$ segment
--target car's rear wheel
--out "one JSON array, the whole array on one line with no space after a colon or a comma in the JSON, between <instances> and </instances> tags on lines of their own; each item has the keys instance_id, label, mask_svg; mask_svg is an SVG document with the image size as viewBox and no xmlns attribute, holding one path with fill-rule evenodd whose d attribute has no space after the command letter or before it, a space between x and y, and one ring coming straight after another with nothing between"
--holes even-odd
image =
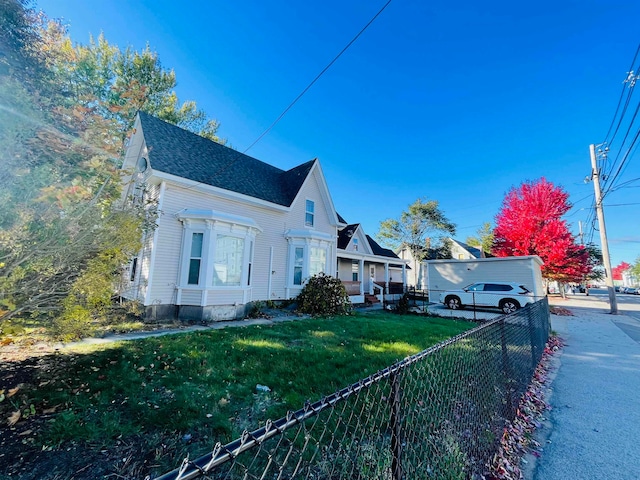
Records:
<instances>
[{"instance_id":1,"label":"car's rear wheel","mask_svg":"<svg viewBox=\"0 0 640 480\"><path fill-rule=\"evenodd\" d=\"M504 313L508 314L512 313L516 311L520 308L520 304L515 300L511 299L502 299L499 306Z\"/></svg>"},{"instance_id":2,"label":"car's rear wheel","mask_svg":"<svg viewBox=\"0 0 640 480\"><path fill-rule=\"evenodd\" d=\"M459 297L455 296L447 296L445 300L445 304L448 308L454 310L463 308Z\"/></svg>"}]
</instances>

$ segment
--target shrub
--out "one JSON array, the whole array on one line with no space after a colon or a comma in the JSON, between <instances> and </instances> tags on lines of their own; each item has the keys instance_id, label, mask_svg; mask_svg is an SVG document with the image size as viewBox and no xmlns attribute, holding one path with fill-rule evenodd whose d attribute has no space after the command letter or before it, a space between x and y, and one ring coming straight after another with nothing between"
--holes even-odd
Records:
<instances>
[{"instance_id":1,"label":"shrub","mask_svg":"<svg viewBox=\"0 0 640 480\"><path fill-rule=\"evenodd\" d=\"M80 305L72 303L75 297L71 296L64 299L64 309L61 315L54 319L53 324L53 333L55 337L61 340L66 341L76 340L87 336L93 333L93 319L90 311L86 308Z\"/></svg>"},{"instance_id":2,"label":"shrub","mask_svg":"<svg viewBox=\"0 0 640 480\"><path fill-rule=\"evenodd\" d=\"M395 311L396 313L401 314L406 314L408 313L410 304L409 300L409 296L406 292L399 300L396 306Z\"/></svg>"},{"instance_id":3,"label":"shrub","mask_svg":"<svg viewBox=\"0 0 640 480\"><path fill-rule=\"evenodd\" d=\"M340 280L324 274L320 273L310 278L296 299L299 311L316 316L335 315L340 315L349 314L351 310L351 304L345 288Z\"/></svg>"}]
</instances>

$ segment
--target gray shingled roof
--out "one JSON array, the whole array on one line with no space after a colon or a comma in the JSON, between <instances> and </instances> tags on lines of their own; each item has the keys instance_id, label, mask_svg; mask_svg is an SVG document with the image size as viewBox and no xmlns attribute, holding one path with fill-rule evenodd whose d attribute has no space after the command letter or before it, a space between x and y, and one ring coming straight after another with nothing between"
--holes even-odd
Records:
<instances>
[{"instance_id":1,"label":"gray shingled roof","mask_svg":"<svg viewBox=\"0 0 640 480\"><path fill-rule=\"evenodd\" d=\"M348 245L353 235L358 228L359 224L350 224L343 229L338 232L337 248L341 249L345 249Z\"/></svg>"},{"instance_id":2,"label":"gray shingled roof","mask_svg":"<svg viewBox=\"0 0 640 480\"><path fill-rule=\"evenodd\" d=\"M154 117L143 112L139 112L143 132L149 152L148 158L151 169L228 190L284 206L290 206L316 161L312 160L286 171L224 146Z\"/></svg>"},{"instance_id":3,"label":"gray shingled roof","mask_svg":"<svg viewBox=\"0 0 640 480\"><path fill-rule=\"evenodd\" d=\"M400 259L397 255L393 250L381 247L375 240L368 235L365 235L370 245L372 250L375 255L393 258Z\"/></svg>"},{"instance_id":4,"label":"gray shingled roof","mask_svg":"<svg viewBox=\"0 0 640 480\"><path fill-rule=\"evenodd\" d=\"M453 240L457 243L464 249L466 250L472 255L476 258L482 258L482 250L476 247L471 246L467 244L457 240ZM487 256L486 253L485 256Z\"/></svg>"}]
</instances>

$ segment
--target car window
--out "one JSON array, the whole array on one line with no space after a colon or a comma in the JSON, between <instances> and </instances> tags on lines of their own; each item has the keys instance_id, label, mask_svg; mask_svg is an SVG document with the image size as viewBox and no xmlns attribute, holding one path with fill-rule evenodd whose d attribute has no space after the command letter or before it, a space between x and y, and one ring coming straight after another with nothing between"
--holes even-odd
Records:
<instances>
[{"instance_id":1,"label":"car window","mask_svg":"<svg viewBox=\"0 0 640 480\"><path fill-rule=\"evenodd\" d=\"M500 284L485 284L485 286L484 290L487 291L510 291L514 288L510 285Z\"/></svg>"},{"instance_id":2,"label":"car window","mask_svg":"<svg viewBox=\"0 0 640 480\"><path fill-rule=\"evenodd\" d=\"M530 293L530 289L529 291L525 286L521 285L519 285L519 287L522 291L522 293Z\"/></svg>"},{"instance_id":3,"label":"car window","mask_svg":"<svg viewBox=\"0 0 640 480\"><path fill-rule=\"evenodd\" d=\"M466 287L465 290L468 291L482 291L484 287L484 284L480 283L475 283L477 284L472 284Z\"/></svg>"}]
</instances>

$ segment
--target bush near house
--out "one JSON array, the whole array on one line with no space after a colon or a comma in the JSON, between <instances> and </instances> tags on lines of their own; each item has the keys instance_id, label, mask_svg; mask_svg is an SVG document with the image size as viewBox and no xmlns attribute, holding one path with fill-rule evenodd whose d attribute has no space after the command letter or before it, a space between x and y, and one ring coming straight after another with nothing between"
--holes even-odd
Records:
<instances>
[{"instance_id":1,"label":"bush near house","mask_svg":"<svg viewBox=\"0 0 640 480\"><path fill-rule=\"evenodd\" d=\"M343 315L350 313L352 306L343 283L338 279L327 275L322 273L312 276L296 299L298 304L298 311L316 316Z\"/></svg>"}]
</instances>

